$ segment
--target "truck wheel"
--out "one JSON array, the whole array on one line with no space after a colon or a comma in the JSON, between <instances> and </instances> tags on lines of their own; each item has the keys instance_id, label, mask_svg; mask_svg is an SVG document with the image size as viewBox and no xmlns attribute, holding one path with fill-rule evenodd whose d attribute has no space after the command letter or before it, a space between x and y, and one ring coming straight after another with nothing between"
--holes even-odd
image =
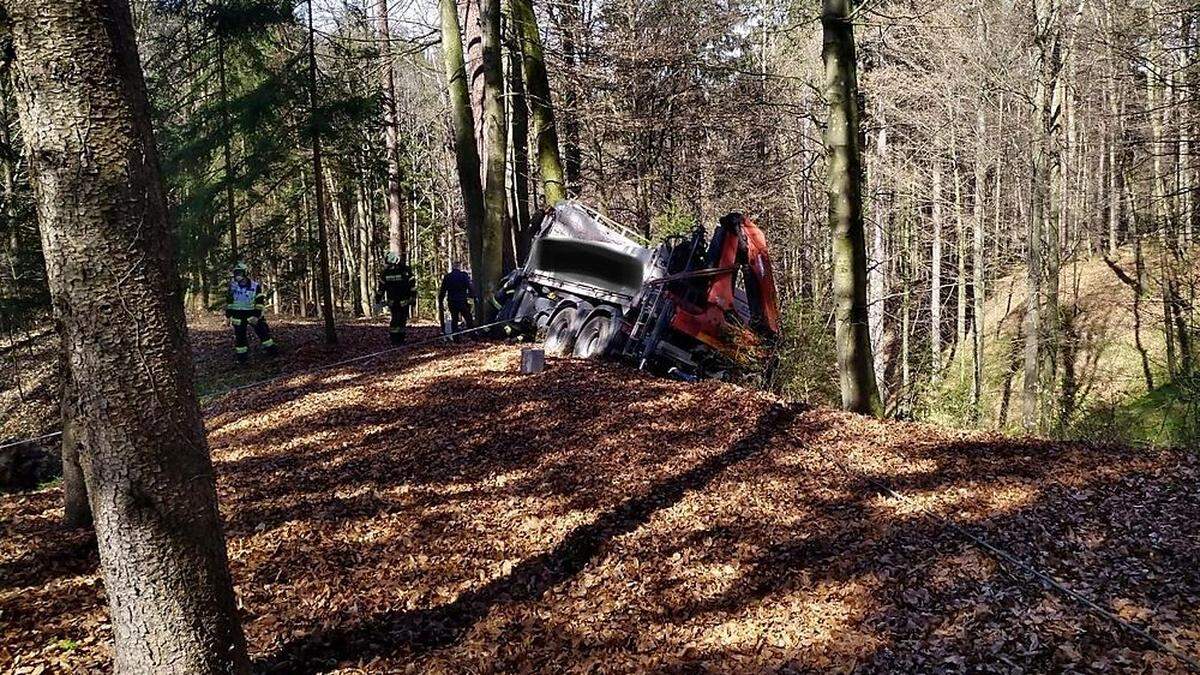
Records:
<instances>
[{"instance_id":1,"label":"truck wheel","mask_svg":"<svg viewBox=\"0 0 1200 675\"><path fill-rule=\"evenodd\" d=\"M588 359L604 357L615 351L620 334L620 319L612 316L606 312L597 312L587 319L575 340L573 354L577 358Z\"/></svg>"},{"instance_id":2,"label":"truck wheel","mask_svg":"<svg viewBox=\"0 0 1200 675\"><path fill-rule=\"evenodd\" d=\"M576 319L576 307L572 304L564 304L559 306L551 317L546 328L546 337L544 343L545 352L552 356L569 356L572 352L578 329L578 323Z\"/></svg>"}]
</instances>

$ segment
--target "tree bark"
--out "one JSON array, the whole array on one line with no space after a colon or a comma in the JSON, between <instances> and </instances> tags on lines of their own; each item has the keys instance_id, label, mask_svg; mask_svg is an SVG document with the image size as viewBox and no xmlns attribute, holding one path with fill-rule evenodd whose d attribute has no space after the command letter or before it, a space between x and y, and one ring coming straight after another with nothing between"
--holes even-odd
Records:
<instances>
[{"instance_id":1,"label":"tree bark","mask_svg":"<svg viewBox=\"0 0 1200 675\"><path fill-rule=\"evenodd\" d=\"M114 669L123 673L229 673L249 670L228 567L210 457L193 382L193 369L166 201L150 121L150 112L128 6L124 0L0 0L11 21L16 58L16 90L34 186L50 288L79 402L80 463L88 487L115 646Z\"/></svg>"},{"instance_id":2,"label":"tree bark","mask_svg":"<svg viewBox=\"0 0 1200 675\"><path fill-rule=\"evenodd\" d=\"M481 321L488 320L494 311L489 300L498 288L503 272L503 250L506 212L507 136L507 127L504 106L504 78L501 50L501 0L481 0L481 27L483 35L482 53L484 73L484 135L487 148L484 192L485 210L484 228L481 236L480 267L475 270L475 281L482 301L477 303L477 313Z\"/></svg>"},{"instance_id":3,"label":"tree bark","mask_svg":"<svg viewBox=\"0 0 1200 675\"><path fill-rule=\"evenodd\" d=\"M824 0L822 17L823 33L823 58L825 70L825 94L830 106L826 140L829 172L829 222L832 244L836 337L842 403L845 410L866 414L882 413L875 379L868 316L867 293L867 258L862 203L862 162L859 137L857 73L851 0Z\"/></svg>"},{"instance_id":4,"label":"tree bark","mask_svg":"<svg viewBox=\"0 0 1200 675\"><path fill-rule=\"evenodd\" d=\"M455 0L440 0L440 11L443 57L453 124L456 166L464 208L469 249L472 253L472 267L477 271L482 265L477 256L482 249L481 243L485 216L485 208L483 190L480 178L480 161L474 133L475 122L471 107L470 96L463 57L462 39L459 27L458 12Z\"/></svg>"},{"instance_id":5,"label":"tree bark","mask_svg":"<svg viewBox=\"0 0 1200 675\"><path fill-rule=\"evenodd\" d=\"M334 316L331 280L329 267L328 234L322 163L321 130L318 119L317 68L315 53L315 35L312 0L307 0L308 39L308 92L309 104L313 183L318 240L319 293L324 327L324 339L327 344L337 344L337 337Z\"/></svg>"},{"instance_id":6,"label":"tree bark","mask_svg":"<svg viewBox=\"0 0 1200 675\"><path fill-rule=\"evenodd\" d=\"M940 156L935 156L933 163L932 194L932 236L931 259L930 312L930 327L931 381L936 382L940 379L942 367L942 342L941 335L942 313L941 314L943 223L944 215L942 183L942 161Z\"/></svg>"},{"instance_id":7,"label":"tree bark","mask_svg":"<svg viewBox=\"0 0 1200 675\"><path fill-rule=\"evenodd\" d=\"M984 199L986 180L986 169L984 159L985 134L987 129L984 109L981 104L977 112L976 129L977 144L975 161L972 252L972 298L973 302L972 319L973 346L972 355L973 370L972 387L972 408L976 425L982 420L983 414L982 396L984 371L984 354L985 306L985 206Z\"/></svg>"},{"instance_id":8,"label":"tree bark","mask_svg":"<svg viewBox=\"0 0 1200 675\"><path fill-rule=\"evenodd\" d=\"M532 240L531 214L529 179L529 111L524 79L523 59L519 36L512 40L509 55L509 78L511 93L510 115L511 119L511 140L514 170L512 191L514 204L513 215L515 221L513 225L515 261L518 265L523 264L528 255Z\"/></svg>"},{"instance_id":9,"label":"tree bark","mask_svg":"<svg viewBox=\"0 0 1200 675\"><path fill-rule=\"evenodd\" d=\"M532 118L532 133L537 145L537 159L544 198L547 206L552 206L567 198L566 182L556 126L554 109L543 54L543 48L531 0L512 0L513 16L521 35L526 87Z\"/></svg>"},{"instance_id":10,"label":"tree bark","mask_svg":"<svg viewBox=\"0 0 1200 675\"><path fill-rule=\"evenodd\" d=\"M240 262L240 255L234 186L234 170L232 162L232 126L229 114L230 106L227 87L226 47L224 36L217 34L218 53L217 57L219 90L221 100L222 138L227 227L230 243L231 263Z\"/></svg>"},{"instance_id":11,"label":"tree bark","mask_svg":"<svg viewBox=\"0 0 1200 675\"><path fill-rule=\"evenodd\" d=\"M381 83L383 90L383 101L385 144L387 163L386 199L387 203L389 250L405 260L408 256L403 217L403 196L401 186L400 154L395 79L395 68L391 50L391 36L387 0L376 0L377 27L381 48Z\"/></svg>"},{"instance_id":12,"label":"tree bark","mask_svg":"<svg viewBox=\"0 0 1200 675\"><path fill-rule=\"evenodd\" d=\"M1050 198L1054 177L1051 165L1056 152L1053 147L1058 111L1057 100L1059 59L1058 0L1035 0L1034 10L1036 54L1038 79L1035 85L1034 135L1032 193L1027 252L1027 308L1024 326L1024 376L1022 398L1022 419L1027 432L1037 431L1041 424L1042 325L1043 283L1043 234L1057 236L1053 229L1045 227L1048 217L1053 218L1053 205Z\"/></svg>"}]
</instances>

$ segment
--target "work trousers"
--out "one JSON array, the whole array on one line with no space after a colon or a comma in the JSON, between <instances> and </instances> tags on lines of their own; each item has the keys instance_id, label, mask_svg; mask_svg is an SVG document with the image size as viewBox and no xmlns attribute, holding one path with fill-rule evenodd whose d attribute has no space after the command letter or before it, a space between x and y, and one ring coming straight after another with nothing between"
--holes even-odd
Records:
<instances>
[{"instance_id":1,"label":"work trousers","mask_svg":"<svg viewBox=\"0 0 1200 675\"><path fill-rule=\"evenodd\" d=\"M469 329L474 327L474 321L472 316L470 304L466 301L458 302L452 300L449 303L449 312L451 323L451 332L456 333L464 327Z\"/></svg>"},{"instance_id":2,"label":"work trousers","mask_svg":"<svg viewBox=\"0 0 1200 675\"><path fill-rule=\"evenodd\" d=\"M249 348L248 329L252 327L266 353L274 354L276 350L268 325L260 310L232 310L230 314L230 321L234 330L234 341L235 353L239 361L245 361L248 357Z\"/></svg>"},{"instance_id":3,"label":"work trousers","mask_svg":"<svg viewBox=\"0 0 1200 675\"><path fill-rule=\"evenodd\" d=\"M389 331L390 338L393 343L398 344L403 343L406 337L406 332L410 311L410 307L409 303L396 301L389 304L389 308L391 316Z\"/></svg>"}]
</instances>

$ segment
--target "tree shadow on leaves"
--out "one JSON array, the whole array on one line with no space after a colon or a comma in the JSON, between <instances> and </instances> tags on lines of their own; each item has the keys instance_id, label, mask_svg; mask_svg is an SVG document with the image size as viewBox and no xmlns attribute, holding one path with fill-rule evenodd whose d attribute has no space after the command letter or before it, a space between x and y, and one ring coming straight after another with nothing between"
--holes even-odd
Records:
<instances>
[{"instance_id":1,"label":"tree shadow on leaves","mask_svg":"<svg viewBox=\"0 0 1200 675\"><path fill-rule=\"evenodd\" d=\"M798 410L793 406L776 405L760 416L752 430L726 450L705 459L688 470L656 483L639 496L631 497L588 524L575 529L550 551L522 561L508 574L460 595L454 602L429 609L380 613L350 626L322 630L287 643L272 656L256 665L269 672L291 672L331 666L347 659L368 659L402 652L421 653L455 643L498 604L537 600L549 590L569 581L596 559L613 539L636 530L658 512L677 504L690 491L704 489L727 469L761 452L781 429L788 426Z\"/></svg>"}]
</instances>

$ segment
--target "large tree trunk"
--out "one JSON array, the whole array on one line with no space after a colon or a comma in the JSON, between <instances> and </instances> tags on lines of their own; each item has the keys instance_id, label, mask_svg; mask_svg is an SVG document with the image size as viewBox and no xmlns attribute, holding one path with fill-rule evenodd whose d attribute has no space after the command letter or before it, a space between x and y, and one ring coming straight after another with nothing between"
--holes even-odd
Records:
<instances>
[{"instance_id":1,"label":"large tree trunk","mask_svg":"<svg viewBox=\"0 0 1200 675\"><path fill-rule=\"evenodd\" d=\"M489 300L498 288L503 272L503 250L506 212L507 128L504 106L504 79L501 51L501 0L481 0L481 27L483 35L484 101L484 132L486 149L485 158L486 164L484 193L485 207L484 229L481 236L480 267L475 270L477 289L483 301L477 303L477 313L482 322L494 313Z\"/></svg>"},{"instance_id":2,"label":"large tree trunk","mask_svg":"<svg viewBox=\"0 0 1200 675\"><path fill-rule=\"evenodd\" d=\"M878 115L879 130L876 136L876 154L878 165L873 172L872 180L876 181L877 207L871 218L871 257L868 275L869 324L876 382L879 388L881 401L889 399L886 384L886 362L883 356L883 347L886 331L885 320L888 253L885 244L885 218L894 223L892 213L896 207L894 201L884 197L888 191L882 187L882 177L887 160L888 148L888 131L882 109Z\"/></svg>"},{"instance_id":3,"label":"large tree trunk","mask_svg":"<svg viewBox=\"0 0 1200 675\"><path fill-rule=\"evenodd\" d=\"M17 61L16 88L37 202L47 273L79 402L80 459L95 520L101 572L110 608L117 672L174 673L243 673L249 670L229 572L211 465L193 382L193 370L166 203L129 10L124 0L0 0L10 18Z\"/></svg>"},{"instance_id":4,"label":"large tree trunk","mask_svg":"<svg viewBox=\"0 0 1200 675\"><path fill-rule=\"evenodd\" d=\"M523 60L519 36L510 42L509 61L511 140L513 163L513 226L515 261L517 265L523 264L528 256L534 232L531 223L531 212L529 182L529 113L524 78Z\"/></svg>"},{"instance_id":5,"label":"large tree trunk","mask_svg":"<svg viewBox=\"0 0 1200 675\"><path fill-rule=\"evenodd\" d=\"M479 270L482 265L478 255L482 248L482 234L484 226L485 211L483 191L480 179L480 162L474 134L475 122L471 107L467 78L464 64L462 39L459 27L458 12L455 0L440 0L441 29L444 64L454 130L456 166L464 208L468 243L474 269Z\"/></svg>"},{"instance_id":6,"label":"large tree trunk","mask_svg":"<svg viewBox=\"0 0 1200 675\"><path fill-rule=\"evenodd\" d=\"M867 259L862 204L862 170L858 123L856 61L853 27L851 18L852 0L824 0L822 17L823 31L823 57L825 68L825 94L830 106L826 140L829 172L829 220L832 244L836 337L843 407L847 410L867 414L880 414L881 408L875 380L868 316L867 295Z\"/></svg>"},{"instance_id":7,"label":"large tree trunk","mask_svg":"<svg viewBox=\"0 0 1200 675\"><path fill-rule=\"evenodd\" d=\"M377 28L381 44L382 64L381 63L385 140L385 151L387 158L387 172L386 195L389 236L388 240L389 250L404 259L408 258L403 217L403 196L401 186L398 123L398 112L396 99L395 72L390 43L391 37L387 0L376 0Z\"/></svg>"},{"instance_id":8,"label":"large tree trunk","mask_svg":"<svg viewBox=\"0 0 1200 675\"><path fill-rule=\"evenodd\" d=\"M312 0L307 0L308 20L308 90L309 106L313 180L318 241L319 294L321 301L321 310L324 326L324 341L329 344L337 344L337 338L334 316L328 249L328 230L326 220L326 200L324 189L320 127L318 123L317 70L315 54L315 33L313 18Z\"/></svg>"},{"instance_id":9,"label":"large tree trunk","mask_svg":"<svg viewBox=\"0 0 1200 675\"><path fill-rule=\"evenodd\" d=\"M1050 197L1053 179L1052 164L1056 150L1053 146L1058 110L1057 102L1059 51L1058 0L1035 0L1035 48L1037 52L1037 80L1035 87L1034 132L1032 194L1027 252L1027 307L1024 325L1024 373L1022 405L1023 424L1028 432L1037 431L1041 421L1042 330L1043 278L1043 232L1048 230L1046 220L1053 217L1053 204Z\"/></svg>"},{"instance_id":10,"label":"large tree trunk","mask_svg":"<svg viewBox=\"0 0 1200 675\"><path fill-rule=\"evenodd\" d=\"M470 101L473 118L477 123L474 130L477 151L479 155L481 172L480 178L481 182L486 182L487 147L485 125L485 77L483 21L481 0L456 0L461 24L464 47L464 66L469 85Z\"/></svg>"},{"instance_id":11,"label":"large tree trunk","mask_svg":"<svg viewBox=\"0 0 1200 675\"><path fill-rule=\"evenodd\" d=\"M942 184L942 158L935 155L933 162L932 193L932 234L931 257L930 314L930 327L931 381L935 382L940 379L942 366L942 341L941 337L942 311L941 299L942 281L943 216L944 212Z\"/></svg>"},{"instance_id":12,"label":"large tree trunk","mask_svg":"<svg viewBox=\"0 0 1200 675\"><path fill-rule=\"evenodd\" d=\"M532 132L537 145L537 159L546 206L552 206L567 198L566 179L560 152L553 105L543 54L543 48L531 0L512 0L513 16L521 35L526 87L532 118Z\"/></svg>"},{"instance_id":13,"label":"large tree trunk","mask_svg":"<svg viewBox=\"0 0 1200 675\"><path fill-rule=\"evenodd\" d=\"M977 144L975 161L972 252L972 332L973 336L972 351L973 374L972 381L972 409L976 425L982 420L983 412L982 394L984 371L983 365L984 357L984 329L985 277L984 260L985 235L984 230L985 216L984 197L986 181L986 171L984 159L984 150L986 126L985 111L981 104L977 112L976 131ZM997 165L997 171L1002 170ZM999 200L999 194L994 197Z\"/></svg>"},{"instance_id":14,"label":"large tree trunk","mask_svg":"<svg viewBox=\"0 0 1200 675\"><path fill-rule=\"evenodd\" d=\"M240 255L234 186L235 175L232 160L232 126L229 114L230 105L227 87L226 46L224 37L218 34L217 39L218 51L217 58L222 124L222 139L227 228L229 237L231 262L236 263L240 261Z\"/></svg>"}]
</instances>

